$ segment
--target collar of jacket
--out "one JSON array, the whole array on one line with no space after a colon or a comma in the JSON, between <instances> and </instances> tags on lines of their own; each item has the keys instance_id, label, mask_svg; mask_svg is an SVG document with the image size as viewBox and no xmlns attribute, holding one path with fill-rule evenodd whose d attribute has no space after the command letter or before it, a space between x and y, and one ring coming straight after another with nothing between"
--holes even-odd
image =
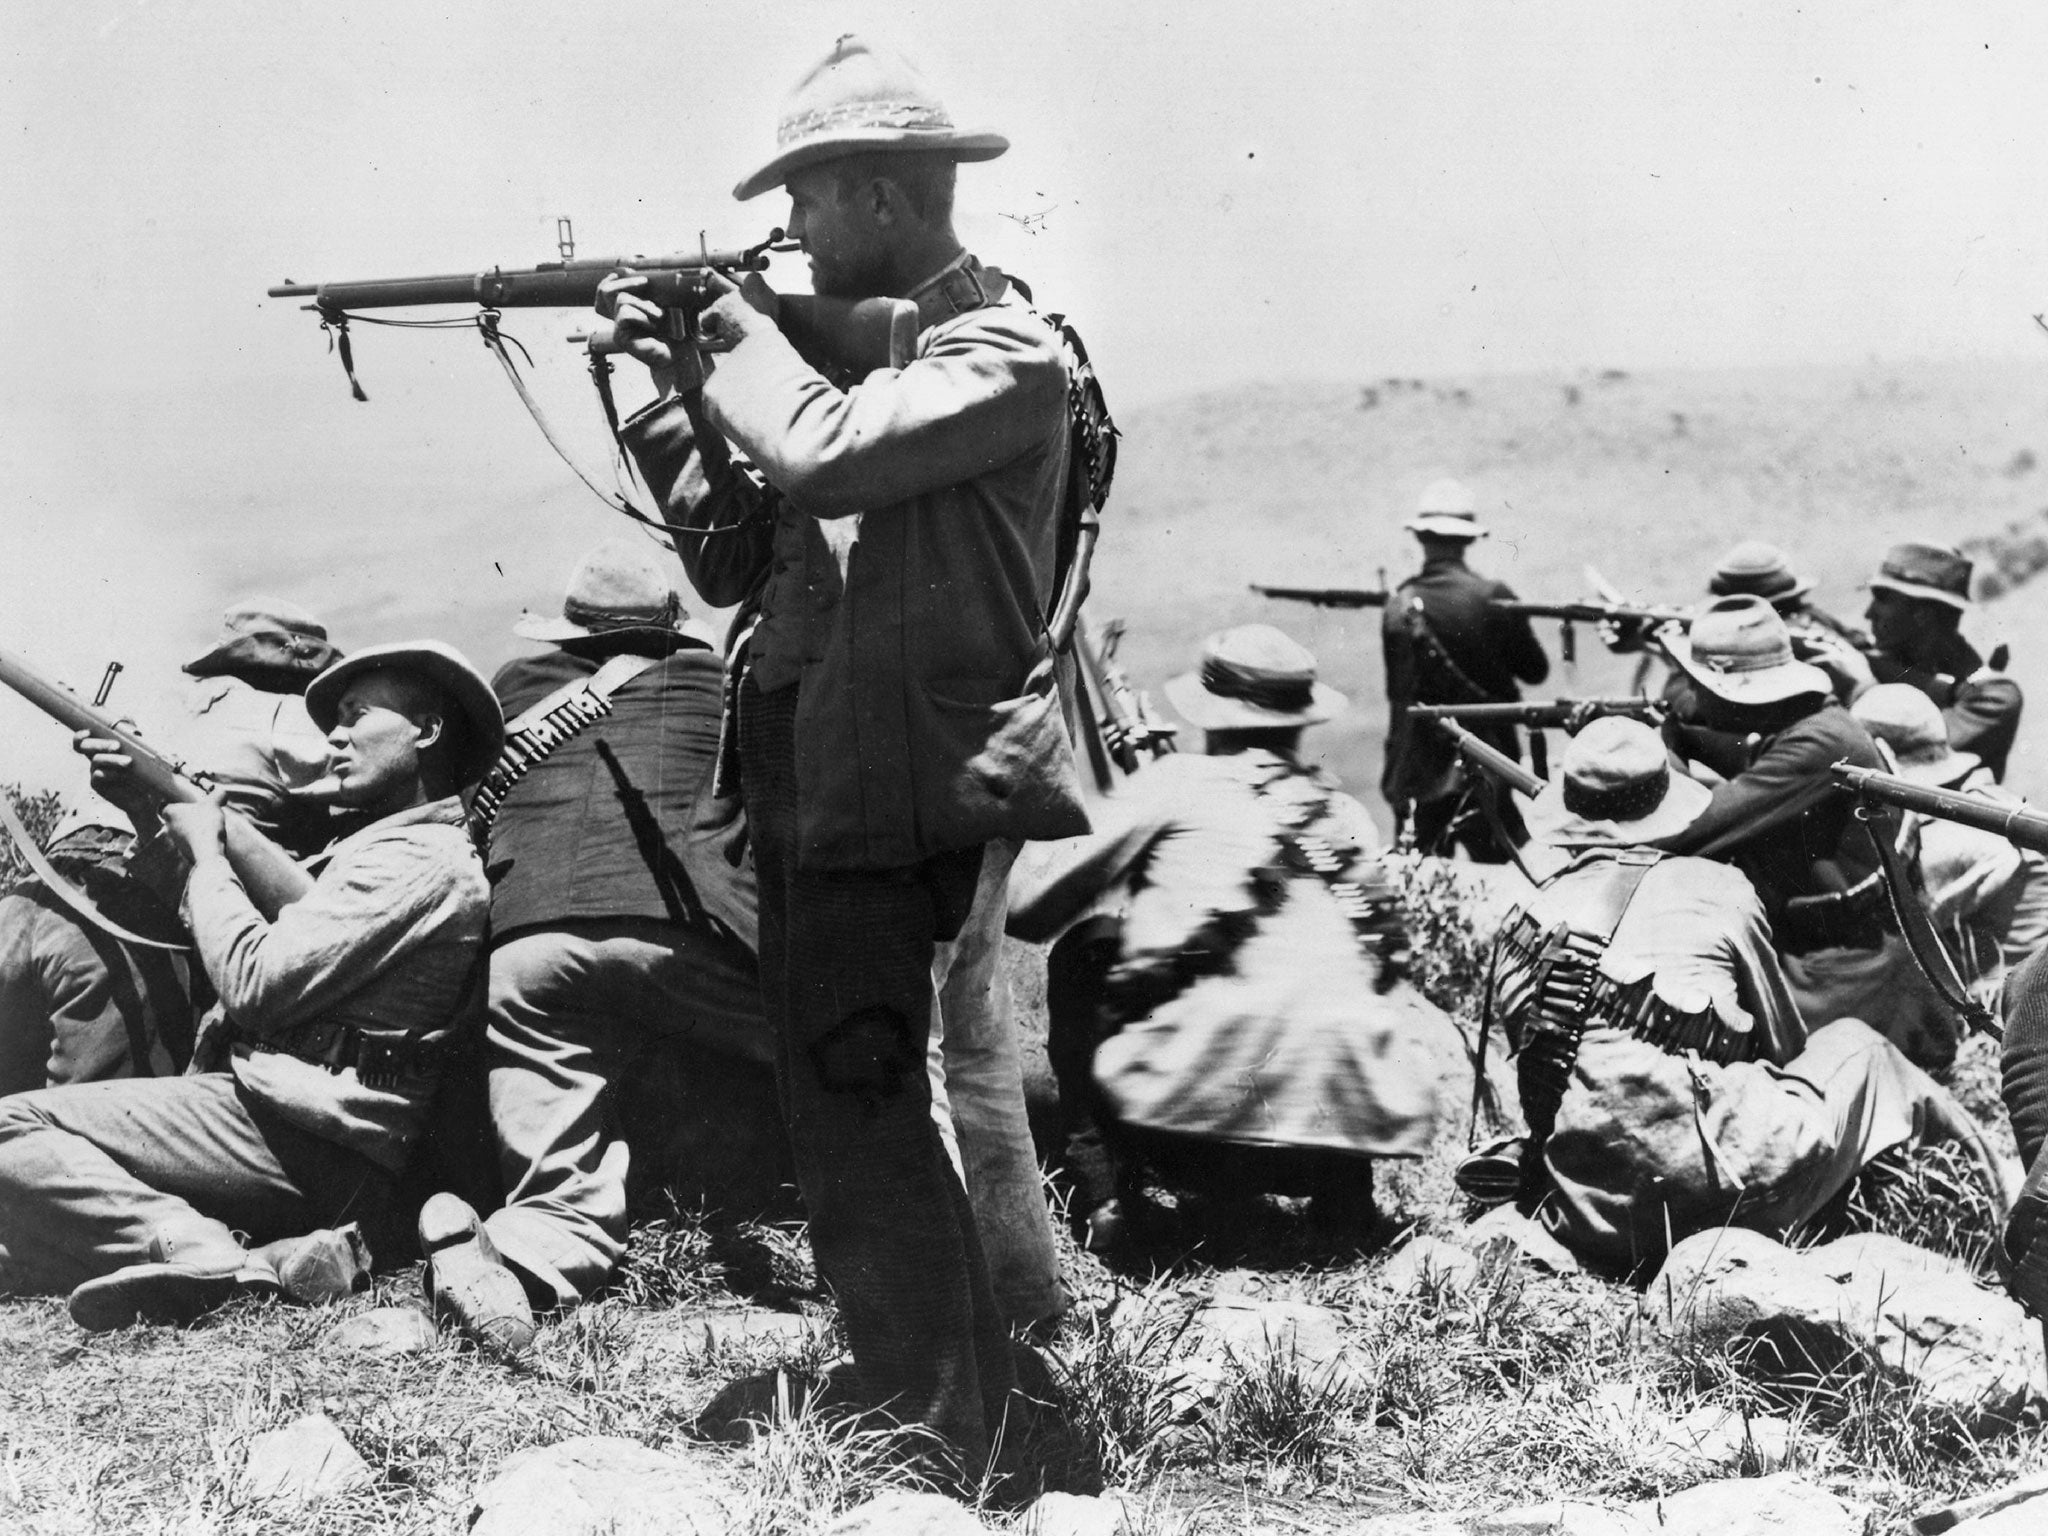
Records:
<instances>
[{"instance_id":1,"label":"collar of jacket","mask_svg":"<svg viewBox=\"0 0 2048 1536\"><path fill-rule=\"evenodd\" d=\"M997 269L985 267L970 253L963 251L936 273L913 289L907 296L918 308L920 332L957 315L999 302L1010 286L1009 279Z\"/></svg>"}]
</instances>

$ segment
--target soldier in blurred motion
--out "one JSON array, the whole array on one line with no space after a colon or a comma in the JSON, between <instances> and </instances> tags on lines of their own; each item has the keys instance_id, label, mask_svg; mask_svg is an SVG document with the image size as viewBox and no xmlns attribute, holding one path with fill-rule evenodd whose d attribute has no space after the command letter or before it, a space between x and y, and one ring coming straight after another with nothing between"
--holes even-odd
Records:
<instances>
[{"instance_id":1,"label":"soldier in blurred motion","mask_svg":"<svg viewBox=\"0 0 2048 1536\"><path fill-rule=\"evenodd\" d=\"M1994 779L2003 780L2024 704L2020 686L2004 672L2005 648L1995 648L1988 662L1960 633L1961 618L1969 609L1972 562L1952 546L1907 541L1889 548L1869 585L1871 595L1866 612L1872 640L1866 649L1839 647L1814 658L1835 676L1840 694L1850 702L1879 683L1906 683L1927 694L1943 712L1952 748L1977 755Z\"/></svg>"},{"instance_id":2,"label":"soldier in blurred motion","mask_svg":"<svg viewBox=\"0 0 2048 1536\"><path fill-rule=\"evenodd\" d=\"M2005 1172L1968 1113L1876 1031L1851 1017L1808 1031L1772 947L1765 902L1738 867L1665 853L1714 812L1714 791L1671 771L1664 742L1641 722L1608 717L1573 736L1555 779L1529 811L1536 838L1569 858L1505 923L1492 951L1487 1008L1514 1052L1526 1134L1488 1146L1459 1167L1460 1187L1486 1202L1516 1199L1583 1259L1621 1271L1649 1264L1689 1234L1728 1224L1784 1235L1821 1211L1873 1158L1895 1147L1944 1140L1963 1146L2001 1210L2010 1199Z\"/></svg>"},{"instance_id":3,"label":"soldier in blurred motion","mask_svg":"<svg viewBox=\"0 0 2048 1536\"><path fill-rule=\"evenodd\" d=\"M158 860L137 851L134 830L116 808L97 800L60 823L48 852L56 870L114 924L151 944L138 944L94 923L37 878L0 897L0 1095L65 1084L182 1072L191 1058L195 1019L211 999L207 981L181 949L151 947L188 942L176 915L177 891ZM302 697L309 681L339 656L318 619L294 604L271 598L250 598L228 605L216 643L182 668L189 677L176 718L144 722L169 755L225 792L226 801L291 852L303 856L323 846L329 838L328 809L293 800L289 792L318 778L327 758L326 741L307 716Z\"/></svg>"},{"instance_id":4,"label":"soldier in blurred motion","mask_svg":"<svg viewBox=\"0 0 2048 1536\"><path fill-rule=\"evenodd\" d=\"M1427 487L1406 527L1422 548L1423 568L1393 593L1384 609L1382 635L1389 717L1381 792L1419 851L1446 854L1459 845L1477 862L1505 862L1508 858L1476 798L1486 796L1507 836L1517 844L1527 837L1517 805L1491 779L1462 773L1457 753L1444 734L1408 717L1407 705L1506 702L1520 698L1518 683L1538 684L1548 678L1549 662L1526 616L1502 613L1490 604L1516 596L1507 584L1481 576L1465 563L1470 544L1487 534L1478 521L1473 493L1456 480L1443 479ZM1513 725L1472 724L1472 733L1519 761L1520 743Z\"/></svg>"},{"instance_id":5,"label":"soldier in blurred motion","mask_svg":"<svg viewBox=\"0 0 2048 1536\"><path fill-rule=\"evenodd\" d=\"M1364 808L1300 759L1301 731L1343 709L1343 696L1317 680L1314 656L1276 629L1250 624L1209 638L1196 670L1166 684L1175 710L1205 733L1206 755L1169 754L1136 774L1098 806L1092 834L1027 850L1011 882L1011 933L1048 939L1107 900L1122 916L1090 918L1060 939L1048 961L1049 1054L1060 1088L1065 1160L1090 1248L1112 1248L1123 1236L1148 1164L1164 1181L1241 1199L1262 1189L1311 1195L1311 1215L1335 1233L1358 1239L1374 1226L1372 1158L1417 1156L1427 1144L1435 1109L1424 1038L1443 1018L1409 988L1389 989L1381 943L1392 931L1392 885Z\"/></svg>"}]
</instances>

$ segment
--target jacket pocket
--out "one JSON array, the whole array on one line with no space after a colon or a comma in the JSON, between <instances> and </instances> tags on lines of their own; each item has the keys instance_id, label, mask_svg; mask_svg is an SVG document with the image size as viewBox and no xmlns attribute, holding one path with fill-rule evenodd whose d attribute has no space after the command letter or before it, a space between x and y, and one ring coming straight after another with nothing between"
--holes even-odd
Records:
<instances>
[{"instance_id":1,"label":"jacket pocket","mask_svg":"<svg viewBox=\"0 0 2048 1536\"><path fill-rule=\"evenodd\" d=\"M998 836L1029 840L1058 839L1088 831L1075 763L1048 658L1032 669L1020 693L1004 680L984 678L936 678L922 687L925 715L916 750L931 755L913 771L931 775L933 792L920 807L926 822L924 841L936 848L969 846Z\"/></svg>"}]
</instances>

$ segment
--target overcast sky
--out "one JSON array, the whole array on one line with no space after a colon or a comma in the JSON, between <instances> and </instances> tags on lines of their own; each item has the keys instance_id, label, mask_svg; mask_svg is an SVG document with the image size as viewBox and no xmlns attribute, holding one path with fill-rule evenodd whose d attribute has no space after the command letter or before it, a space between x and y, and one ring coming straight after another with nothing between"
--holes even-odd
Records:
<instances>
[{"instance_id":1,"label":"overcast sky","mask_svg":"<svg viewBox=\"0 0 2048 1536\"><path fill-rule=\"evenodd\" d=\"M784 217L779 196L736 205L729 189L768 153L778 100L839 31L857 30L916 56L962 122L1002 128L1012 154L962 171L962 235L1079 322L1119 405L1260 377L1832 362L2035 353L2048 344L2030 317L2048 304L2048 6L1982 4L1428 3L894 4L422 3L417 0L71 0L7 7L0 182L0 469L8 478L0 643L84 659L77 622L113 611L130 646L202 633L225 578L186 557L189 531L164 515L164 486L203 467L219 493L209 533L280 539L294 486L270 461L285 442L310 487L383 452L394 461L475 433L520 433L472 340L375 334L359 344L373 406L350 405L310 317L262 295L268 283L532 264L552 256L555 216L572 216L583 255L745 242ZM566 346L572 316L517 324L582 432L594 416ZM561 477L508 438L495 451L510 473Z\"/></svg>"}]
</instances>

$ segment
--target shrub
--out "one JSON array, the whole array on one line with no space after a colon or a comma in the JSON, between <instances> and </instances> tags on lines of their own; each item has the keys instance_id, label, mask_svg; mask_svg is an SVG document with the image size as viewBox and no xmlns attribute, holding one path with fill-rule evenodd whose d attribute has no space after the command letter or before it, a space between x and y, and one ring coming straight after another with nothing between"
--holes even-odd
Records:
<instances>
[{"instance_id":1,"label":"shrub","mask_svg":"<svg viewBox=\"0 0 2048 1536\"><path fill-rule=\"evenodd\" d=\"M8 783L0 788L39 848L47 848L51 835L67 810L59 794L52 791L31 791L16 783ZM4 891L20 881L31 876L32 872L11 838L0 838L0 891Z\"/></svg>"}]
</instances>

